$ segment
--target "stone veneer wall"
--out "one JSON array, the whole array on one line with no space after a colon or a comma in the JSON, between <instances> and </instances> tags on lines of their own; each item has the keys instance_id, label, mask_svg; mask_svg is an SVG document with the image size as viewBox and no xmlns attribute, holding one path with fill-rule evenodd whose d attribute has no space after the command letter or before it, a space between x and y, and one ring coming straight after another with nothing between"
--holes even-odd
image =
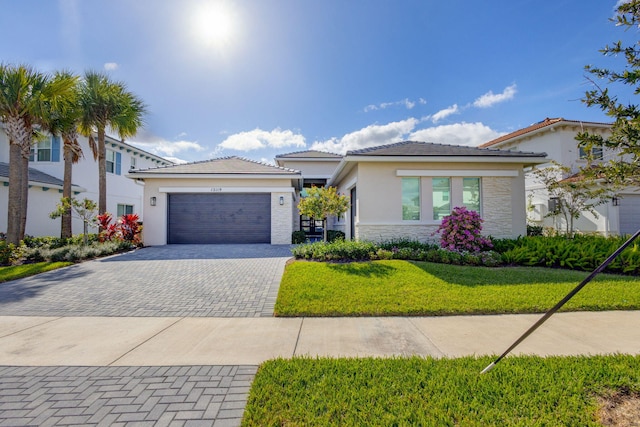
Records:
<instances>
[{"instance_id":1,"label":"stone veneer wall","mask_svg":"<svg viewBox=\"0 0 640 427\"><path fill-rule=\"evenodd\" d=\"M291 244L291 236L293 229L292 213L293 211L293 200L292 193L288 192L275 192L271 194L271 244ZM284 204L280 206L279 202L280 196L284 197Z\"/></svg>"},{"instance_id":2,"label":"stone veneer wall","mask_svg":"<svg viewBox=\"0 0 640 427\"><path fill-rule=\"evenodd\" d=\"M514 237L513 232L512 185L512 178L500 177L485 177L483 181L482 195L483 199L483 217L484 221L482 234L500 238L510 238Z\"/></svg>"},{"instance_id":3,"label":"stone veneer wall","mask_svg":"<svg viewBox=\"0 0 640 427\"><path fill-rule=\"evenodd\" d=\"M356 240L365 241L381 242L402 239L417 240L421 242L433 242L438 240L438 235L434 235L438 228L438 225L413 225L398 224L394 225L357 225L355 234Z\"/></svg>"}]
</instances>

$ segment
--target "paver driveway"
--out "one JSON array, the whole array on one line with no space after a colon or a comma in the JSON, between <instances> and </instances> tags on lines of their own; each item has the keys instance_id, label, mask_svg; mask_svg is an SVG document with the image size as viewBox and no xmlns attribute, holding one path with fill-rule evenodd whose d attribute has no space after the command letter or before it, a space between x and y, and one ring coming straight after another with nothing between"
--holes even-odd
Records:
<instances>
[{"instance_id":1,"label":"paver driveway","mask_svg":"<svg viewBox=\"0 0 640 427\"><path fill-rule=\"evenodd\" d=\"M255 317L272 316L280 280L286 262L291 256L289 245L275 246L266 245L171 245L139 249L133 252L78 264L70 267L7 283L0 285L0 315L44 316L203 317Z\"/></svg>"}]
</instances>

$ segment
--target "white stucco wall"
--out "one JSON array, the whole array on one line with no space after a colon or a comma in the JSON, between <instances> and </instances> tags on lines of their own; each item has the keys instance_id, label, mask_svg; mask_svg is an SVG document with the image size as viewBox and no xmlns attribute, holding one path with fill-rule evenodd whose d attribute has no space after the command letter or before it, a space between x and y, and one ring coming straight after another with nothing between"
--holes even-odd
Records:
<instances>
[{"instance_id":1,"label":"white stucco wall","mask_svg":"<svg viewBox=\"0 0 640 427\"><path fill-rule=\"evenodd\" d=\"M429 242L438 238L433 234L440 224L440 220L433 220L432 189L431 184L433 176L451 177L451 207L462 205L462 176L457 176L449 171L456 170L469 171L467 176L480 176L482 200L481 215L485 221L483 234L498 237L515 237L526 233L524 178L521 164L466 163L419 163L365 162L358 162L358 167L352 171L337 183L339 190L348 194L345 182L357 183L357 202L356 238L362 240L371 240L380 241L395 238L406 238ZM429 176L420 176L421 188L421 219L416 221L402 220L401 179L397 172L406 170L426 171ZM349 232L349 225L345 225L345 232ZM508 173L516 176L500 176Z\"/></svg>"}]
</instances>

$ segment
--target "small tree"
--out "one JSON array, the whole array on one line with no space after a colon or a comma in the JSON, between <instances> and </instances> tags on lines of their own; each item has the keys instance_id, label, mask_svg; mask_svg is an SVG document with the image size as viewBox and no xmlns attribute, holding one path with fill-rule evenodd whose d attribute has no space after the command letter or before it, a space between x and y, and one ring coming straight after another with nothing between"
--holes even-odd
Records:
<instances>
[{"instance_id":1,"label":"small tree","mask_svg":"<svg viewBox=\"0 0 640 427\"><path fill-rule=\"evenodd\" d=\"M607 202L613 196L613 187L609 187L595 183L591 179L587 179L583 173L571 175L571 168L554 162L552 166L532 171L533 178L544 186L549 196L557 201L556 209L547 213L547 217L562 215L565 221L565 232L568 237L574 236L574 220L579 218L583 212L589 212L597 218L598 216L595 207Z\"/></svg>"},{"instance_id":2,"label":"small tree","mask_svg":"<svg viewBox=\"0 0 640 427\"><path fill-rule=\"evenodd\" d=\"M338 194L335 187L312 187L307 189L307 196L301 199L298 205L298 208L301 215L305 215L311 218L322 219L323 223L323 236L325 243L327 240L327 233L326 220L328 216L339 216L345 213L349 208L349 198L345 195Z\"/></svg>"},{"instance_id":3,"label":"small tree","mask_svg":"<svg viewBox=\"0 0 640 427\"><path fill-rule=\"evenodd\" d=\"M597 107L614 120L610 136L606 137L598 133L580 132L576 138L587 153L591 153L594 147L608 148L616 155L608 161L591 165L583 171L592 178L603 178L620 185L640 185L640 106L629 99L632 92L635 96L640 93L640 44L636 41L626 46L620 40L604 47L600 52L606 57L617 58L626 62L617 69L601 68L588 65L584 69L593 77L588 79L593 85L593 89L587 91L582 101L589 107ZM626 30L638 29L640 25L640 0L631 0L618 3L615 17L610 20L616 25ZM620 84L615 92L612 84Z\"/></svg>"},{"instance_id":4,"label":"small tree","mask_svg":"<svg viewBox=\"0 0 640 427\"><path fill-rule=\"evenodd\" d=\"M93 224L97 209L97 205L93 200L85 198L81 201L74 198L63 197L58 205L56 210L50 213L50 217L53 219L60 217L70 211L74 217L81 219L83 222L83 244L88 245L88 228L90 224Z\"/></svg>"}]
</instances>

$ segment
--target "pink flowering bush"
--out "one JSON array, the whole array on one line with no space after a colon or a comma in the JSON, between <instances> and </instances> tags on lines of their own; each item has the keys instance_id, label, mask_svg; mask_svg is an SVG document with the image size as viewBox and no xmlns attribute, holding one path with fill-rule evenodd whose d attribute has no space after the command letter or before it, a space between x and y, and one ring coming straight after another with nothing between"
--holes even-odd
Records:
<instances>
[{"instance_id":1,"label":"pink flowering bush","mask_svg":"<svg viewBox=\"0 0 640 427\"><path fill-rule=\"evenodd\" d=\"M483 221L477 212L468 210L464 207L455 207L450 215L444 217L437 231L440 235L440 244L442 248L450 251L463 252L479 252L486 248L492 248L492 244L490 240L481 235L482 225Z\"/></svg>"}]
</instances>

